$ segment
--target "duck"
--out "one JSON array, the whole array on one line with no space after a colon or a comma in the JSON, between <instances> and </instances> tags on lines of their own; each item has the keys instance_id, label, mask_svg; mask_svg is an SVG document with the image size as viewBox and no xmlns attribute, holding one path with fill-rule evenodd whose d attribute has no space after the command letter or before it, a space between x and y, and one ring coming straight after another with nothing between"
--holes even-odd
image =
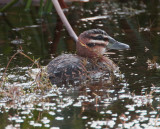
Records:
<instances>
[{"instance_id":1,"label":"duck","mask_svg":"<svg viewBox=\"0 0 160 129\"><path fill-rule=\"evenodd\" d=\"M63 54L58 56L49 62L47 66L47 71L49 79L50 80L52 84L60 84L79 83L90 80L91 81L98 81L102 78L107 80L115 71L119 71L119 67L110 59L105 55L106 51L110 49L122 50L129 49L129 45L117 41L106 33L104 30L98 29L93 29L82 32L79 36L76 43L76 53L74 54Z\"/></svg>"}]
</instances>

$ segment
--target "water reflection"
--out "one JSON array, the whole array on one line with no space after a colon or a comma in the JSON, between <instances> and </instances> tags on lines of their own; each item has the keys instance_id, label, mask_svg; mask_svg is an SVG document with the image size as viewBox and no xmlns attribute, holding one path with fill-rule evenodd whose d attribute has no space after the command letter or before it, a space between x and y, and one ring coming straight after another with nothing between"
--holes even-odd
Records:
<instances>
[{"instance_id":1,"label":"water reflection","mask_svg":"<svg viewBox=\"0 0 160 129\"><path fill-rule=\"evenodd\" d=\"M120 3L119 2L105 3L107 4L94 2L82 3L75 2L70 4L66 14L75 30L78 35L85 30L96 28L100 28L106 30L108 34L113 36L118 40L123 42L130 43L131 51L113 51L117 54L109 55L119 66L123 77L118 78L113 84L107 86L89 85L83 85L83 87L74 87L70 86L66 87L48 87L36 87L37 85L30 77L28 71L32 63L22 56L19 55L15 57L7 71L7 76L8 80L6 83L5 91L0 88L1 97L0 100L0 116L1 123L0 128L8 127L9 128L49 128L53 127L62 128L143 128L156 128L160 126L159 112L160 106L159 102L160 84L159 78L160 74L159 65L160 47L159 43L160 39L159 34L159 1L127 1ZM12 55L16 52L17 48L10 42L16 39L16 35L20 39L24 40L24 43L22 44L23 52L30 53L30 57L41 58L40 63L44 65L48 63L52 56L56 56L63 52L75 52L75 47L74 42L72 42L63 26L55 14L44 17L39 17L35 15L36 9L33 9L32 13L20 12L16 7L14 12L8 12L5 17L0 16L0 33L1 37L0 42L0 77L2 77L5 67ZM84 21L80 20L83 19L100 16L107 16L102 19L98 19L90 21Z\"/></svg>"}]
</instances>

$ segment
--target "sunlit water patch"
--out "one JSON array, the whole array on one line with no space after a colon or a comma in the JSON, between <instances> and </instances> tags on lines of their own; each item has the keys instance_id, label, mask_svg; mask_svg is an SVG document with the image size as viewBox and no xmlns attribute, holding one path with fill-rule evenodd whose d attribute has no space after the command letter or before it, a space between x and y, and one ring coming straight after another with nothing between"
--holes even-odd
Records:
<instances>
[{"instance_id":1,"label":"sunlit water patch","mask_svg":"<svg viewBox=\"0 0 160 129\"><path fill-rule=\"evenodd\" d=\"M141 2L132 1L121 3L114 2L108 3L98 1L88 2L84 0L82 4L70 3L69 8L65 10L67 16L72 23L72 25L78 34L85 30L93 28L100 28L105 30L119 40L127 43L131 45L131 51L116 51L114 55L108 55L120 66L121 74L116 74L117 80L113 82L110 86L105 85L84 85L80 87L64 86L57 87L56 85L51 85L44 77L42 82L37 80L42 79L35 75L40 72L40 69L32 69L30 63L26 64L21 59L16 56L11 66L6 70L4 87L0 88L1 97L0 98L0 120L4 122L1 128L9 129L14 128L48 128L52 129L69 128L138 128L155 129L160 127L160 117L159 119L160 102L159 63L159 37L160 33L159 26L159 19L154 19L159 16L157 5L160 5L155 2ZM73 45L69 39L64 29L60 30L59 21L55 17L55 12L50 18L36 17L34 19L33 13L26 18L25 12L22 12L23 18L20 13L17 19L17 13L8 12L6 16L4 17L10 20L7 20L1 17L1 36L3 37L0 41L0 58L1 62L0 67L0 79L4 74L6 64L11 57L17 50L17 46L12 44L21 44L25 54L26 53L33 59L36 54L37 58L42 58L41 62L47 64L49 61L51 55L56 55L62 51L74 52ZM6 22L4 21L9 21L13 24L13 28ZM57 32L61 34L55 36ZM22 65L27 67L18 67ZM35 13L37 16L37 9ZM50 46L46 45L47 42ZM34 22L32 23L32 17Z\"/></svg>"},{"instance_id":2,"label":"sunlit water patch","mask_svg":"<svg viewBox=\"0 0 160 129\"><path fill-rule=\"evenodd\" d=\"M74 111L79 110L80 119L85 123L85 128L102 128L106 127L111 128L120 128L143 127L147 128L159 126L159 115L158 117L159 108L154 109L153 101L159 101L160 99L158 96L154 99L153 94L157 92L158 88L152 87L150 93L147 94L146 89L141 89L146 93L142 95L135 95L134 93L130 93L128 89L129 84L126 83L124 75L120 84L113 86L118 88L114 88L100 87L95 89L91 86L86 86L79 90L75 90L74 87L64 88L66 87L57 87L55 84L51 87L42 90L41 88L31 86L31 82L26 82L28 85L30 91L25 91L26 87L21 83L22 85L11 89L13 94L10 96L7 95L1 98L0 103L1 110L0 110L2 114L9 114L8 121L15 124L7 125L6 128L13 127L19 127L24 124L31 128L33 127L44 128L63 128L62 124L51 124L57 121L62 121L65 123L74 117ZM10 110L18 110L14 114L10 114ZM40 71L37 69L32 69L36 74ZM22 68L27 74L28 69L26 68ZM33 85L36 82L31 81ZM78 116L73 119L79 119ZM67 112L71 112L68 115ZM121 108L121 110L118 109Z\"/></svg>"}]
</instances>

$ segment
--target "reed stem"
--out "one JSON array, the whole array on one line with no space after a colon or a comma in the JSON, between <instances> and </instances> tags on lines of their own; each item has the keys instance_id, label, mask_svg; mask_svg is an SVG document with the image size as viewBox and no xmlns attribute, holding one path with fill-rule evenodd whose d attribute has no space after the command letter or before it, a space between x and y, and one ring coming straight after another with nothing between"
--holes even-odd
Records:
<instances>
[{"instance_id":1,"label":"reed stem","mask_svg":"<svg viewBox=\"0 0 160 129\"><path fill-rule=\"evenodd\" d=\"M69 23L66 17L63 12L61 7L60 6L58 1L56 0L52 0L52 1L57 12L63 23L67 30L69 34L74 40L76 43L78 40L78 38L76 34Z\"/></svg>"},{"instance_id":2,"label":"reed stem","mask_svg":"<svg viewBox=\"0 0 160 129\"><path fill-rule=\"evenodd\" d=\"M10 8L12 6L20 0L13 0L11 1L2 8L1 7L0 12L3 12Z\"/></svg>"}]
</instances>

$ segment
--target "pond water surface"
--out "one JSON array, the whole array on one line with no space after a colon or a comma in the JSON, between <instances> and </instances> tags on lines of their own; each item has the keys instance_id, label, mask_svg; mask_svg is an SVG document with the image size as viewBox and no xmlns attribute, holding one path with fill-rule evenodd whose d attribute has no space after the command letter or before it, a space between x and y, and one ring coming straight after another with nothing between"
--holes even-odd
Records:
<instances>
[{"instance_id":1,"label":"pond water surface","mask_svg":"<svg viewBox=\"0 0 160 129\"><path fill-rule=\"evenodd\" d=\"M6 80L1 87L0 110L0 129L20 128L24 129L37 128L37 129L44 128L58 129L59 128L65 129L102 128L132 128L136 129L147 128L160 128L160 79L160 0L148 1L111 1L91 1L85 2L79 1L67 3L68 8L64 11L73 28L78 35L85 30L99 28L104 30L118 41L130 44L131 50L123 51L108 51L114 53L107 55L120 67L121 73L118 78L110 85L93 86L83 85L77 88L71 86L63 87L65 86L58 87L54 85L51 88L48 83L36 84L30 75L30 71L37 71L37 65L32 66L33 62L25 56L19 53L11 61L5 75ZM54 9L52 13L41 16L38 13L39 8L33 6L29 12L25 12L22 4L9 9L6 13L0 15L0 77L4 76L5 68L12 57L19 49L33 60L37 60L41 66L46 66L51 59L62 53L75 53L75 44L68 34L57 16ZM16 43L21 43L21 47L16 45Z\"/></svg>"}]
</instances>

